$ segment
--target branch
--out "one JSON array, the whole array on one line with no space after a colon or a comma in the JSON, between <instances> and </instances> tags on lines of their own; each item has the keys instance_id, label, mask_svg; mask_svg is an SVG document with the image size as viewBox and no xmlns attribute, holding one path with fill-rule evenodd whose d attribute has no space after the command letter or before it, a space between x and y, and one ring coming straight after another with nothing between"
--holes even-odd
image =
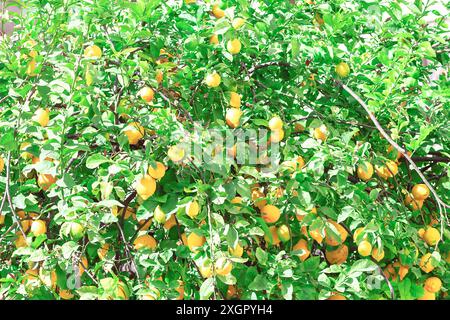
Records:
<instances>
[{"instance_id":1,"label":"branch","mask_svg":"<svg viewBox=\"0 0 450 320\"><path fill-rule=\"evenodd\" d=\"M411 159L415 162L433 162L440 163L438 162L448 163L450 162L450 158L438 156L426 157L428 156L419 157L411 157Z\"/></svg>"},{"instance_id":2,"label":"branch","mask_svg":"<svg viewBox=\"0 0 450 320\"><path fill-rule=\"evenodd\" d=\"M249 77L250 76L257 70L268 67L273 66L282 66L287 67L291 66L289 63L281 61L269 61L271 62L267 62L255 65L248 70Z\"/></svg>"},{"instance_id":3,"label":"branch","mask_svg":"<svg viewBox=\"0 0 450 320\"><path fill-rule=\"evenodd\" d=\"M428 188L436 200L437 204L438 204L441 221L441 235L443 234L444 220L448 222L446 215L442 211L442 207L446 208L450 208L450 205L444 203L430 183L424 175L404 149L397 144L386 132L382 127L378 121L364 101L352 90L344 84L340 82L337 82L339 86L340 86L356 100L364 109L369 116L372 121L377 129L381 134L396 150L402 154L405 159L409 162L411 166L417 173Z\"/></svg>"}]
</instances>

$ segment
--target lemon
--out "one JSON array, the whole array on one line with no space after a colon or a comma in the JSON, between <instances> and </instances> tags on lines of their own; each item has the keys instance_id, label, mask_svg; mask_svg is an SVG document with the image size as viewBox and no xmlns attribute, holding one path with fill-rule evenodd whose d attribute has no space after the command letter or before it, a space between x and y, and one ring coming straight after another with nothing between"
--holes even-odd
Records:
<instances>
[{"instance_id":1,"label":"lemon","mask_svg":"<svg viewBox=\"0 0 450 320\"><path fill-rule=\"evenodd\" d=\"M335 70L339 77L344 78L348 76L350 72L350 68L348 64L344 62L340 62L340 63L336 65Z\"/></svg>"},{"instance_id":2,"label":"lemon","mask_svg":"<svg viewBox=\"0 0 450 320\"><path fill-rule=\"evenodd\" d=\"M240 51L242 46L240 40L238 39L232 39L234 40L229 40L227 43L227 48L228 52L234 55L234 54L238 54Z\"/></svg>"},{"instance_id":3,"label":"lemon","mask_svg":"<svg viewBox=\"0 0 450 320\"><path fill-rule=\"evenodd\" d=\"M134 240L133 244L135 249L137 250L148 249L153 250L155 249L157 245L156 240L151 236L146 234L144 235L139 236Z\"/></svg>"}]
</instances>

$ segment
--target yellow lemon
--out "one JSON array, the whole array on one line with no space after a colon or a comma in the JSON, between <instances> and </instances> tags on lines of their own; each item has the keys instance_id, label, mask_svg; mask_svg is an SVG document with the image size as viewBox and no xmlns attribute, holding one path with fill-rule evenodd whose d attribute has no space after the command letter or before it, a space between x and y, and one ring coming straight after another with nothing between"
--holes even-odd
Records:
<instances>
[{"instance_id":1,"label":"yellow lemon","mask_svg":"<svg viewBox=\"0 0 450 320\"><path fill-rule=\"evenodd\" d=\"M436 293L440 290L442 286L442 282L439 278L435 277L430 277L425 281L424 286L425 290L430 291L428 292Z\"/></svg>"},{"instance_id":2,"label":"yellow lemon","mask_svg":"<svg viewBox=\"0 0 450 320\"><path fill-rule=\"evenodd\" d=\"M46 223L44 221L40 220L36 220L32 222L30 229L31 233L35 236L42 235L40 234L45 234L47 231Z\"/></svg>"},{"instance_id":3,"label":"yellow lemon","mask_svg":"<svg viewBox=\"0 0 450 320\"><path fill-rule=\"evenodd\" d=\"M372 246L371 243L365 240L364 240L360 242L358 246L358 252L361 256L365 257L370 255L372 250Z\"/></svg>"},{"instance_id":4,"label":"yellow lemon","mask_svg":"<svg viewBox=\"0 0 450 320\"><path fill-rule=\"evenodd\" d=\"M235 92L230 92L230 99L229 103L231 107L236 108L240 108L241 104L241 98L239 94Z\"/></svg>"},{"instance_id":5,"label":"yellow lemon","mask_svg":"<svg viewBox=\"0 0 450 320\"><path fill-rule=\"evenodd\" d=\"M341 264L345 262L348 256L348 248L346 245L342 245L337 248L337 249L330 251L326 250L325 256L326 256L327 261L331 264Z\"/></svg>"},{"instance_id":6,"label":"yellow lemon","mask_svg":"<svg viewBox=\"0 0 450 320\"><path fill-rule=\"evenodd\" d=\"M144 235L138 236L134 241L133 243L135 250L148 249L153 250L156 248L157 244L156 240L151 236L146 234Z\"/></svg>"},{"instance_id":7,"label":"yellow lemon","mask_svg":"<svg viewBox=\"0 0 450 320\"><path fill-rule=\"evenodd\" d=\"M145 130L144 129L140 124L136 122L132 122L125 128L124 133L127 137L130 145L136 145L139 141L141 139L144 137Z\"/></svg>"},{"instance_id":8,"label":"yellow lemon","mask_svg":"<svg viewBox=\"0 0 450 320\"><path fill-rule=\"evenodd\" d=\"M335 70L339 77L344 78L348 76L350 72L350 68L348 64L344 62L340 62L340 63L336 65Z\"/></svg>"},{"instance_id":9,"label":"yellow lemon","mask_svg":"<svg viewBox=\"0 0 450 320\"><path fill-rule=\"evenodd\" d=\"M217 87L219 86L221 82L221 78L219 74L218 73L214 71L206 76L205 78L205 82L208 87Z\"/></svg>"},{"instance_id":10,"label":"yellow lemon","mask_svg":"<svg viewBox=\"0 0 450 320\"><path fill-rule=\"evenodd\" d=\"M234 128L238 127L240 123L240 118L242 114L242 111L239 109L233 108L229 108L226 113L226 122L229 127Z\"/></svg>"},{"instance_id":11,"label":"yellow lemon","mask_svg":"<svg viewBox=\"0 0 450 320\"><path fill-rule=\"evenodd\" d=\"M233 19L232 23L232 27L237 30L238 29L240 28L245 24L246 20L242 18L238 17L238 18Z\"/></svg>"},{"instance_id":12,"label":"yellow lemon","mask_svg":"<svg viewBox=\"0 0 450 320\"><path fill-rule=\"evenodd\" d=\"M293 251L301 251L301 253L297 254L297 255L302 262L306 260L308 258L310 254L310 250L308 248L308 244L306 240L304 239L300 239L293 247Z\"/></svg>"},{"instance_id":13,"label":"yellow lemon","mask_svg":"<svg viewBox=\"0 0 450 320\"><path fill-rule=\"evenodd\" d=\"M224 17L225 15L224 9L223 11L218 4L214 4L212 8L212 12L215 17L219 19Z\"/></svg>"},{"instance_id":14,"label":"yellow lemon","mask_svg":"<svg viewBox=\"0 0 450 320\"><path fill-rule=\"evenodd\" d=\"M144 200L146 200L154 194L156 189L156 183L154 179L149 175L145 175L145 176L138 180L136 184L135 189L138 195Z\"/></svg>"},{"instance_id":15,"label":"yellow lemon","mask_svg":"<svg viewBox=\"0 0 450 320\"><path fill-rule=\"evenodd\" d=\"M227 48L228 52L234 55L239 53L241 49L241 43L239 39L232 39L234 40L229 40L227 43Z\"/></svg>"},{"instance_id":16,"label":"yellow lemon","mask_svg":"<svg viewBox=\"0 0 450 320\"><path fill-rule=\"evenodd\" d=\"M102 52L101 48L96 45L93 45L86 47L84 51L84 56L87 58L99 58L102 56Z\"/></svg>"},{"instance_id":17,"label":"yellow lemon","mask_svg":"<svg viewBox=\"0 0 450 320\"><path fill-rule=\"evenodd\" d=\"M279 130L274 130L271 132L270 139L271 143L278 143L283 140L284 136L284 130L282 129L277 129Z\"/></svg>"},{"instance_id":18,"label":"yellow lemon","mask_svg":"<svg viewBox=\"0 0 450 320\"><path fill-rule=\"evenodd\" d=\"M185 155L185 151L184 149L177 146L171 146L168 150L168 156L173 162L177 162L181 161L184 157Z\"/></svg>"},{"instance_id":19,"label":"yellow lemon","mask_svg":"<svg viewBox=\"0 0 450 320\"><path fill-rule=\"evenodd\" d=\"M267 223L273 223L277 222L280 217L281 214L279 209L276 206L272 205L266 205L261 209L261 213L263 220Z\"/></svg>"},{"instance_id":20,"label":"yellow lemon","mask_svg":"<svg viewBox=\"0 0 450 320\"><path fill-rule=\"evenodd\" d=\"M155 221L161 224L164 224L166 221L166 215L164 211L163 211L159 205L155 208L154 213L154 217Z\"/></svg>"},{"instance_id":21,"label":"yellow lemon","mask_svg":"<svg viewBox=\"0 0 450 320\"><path fill-rule=\"evenodd\" d=\"M217 259L215 263L215 270L218 275L226 276L227 275L232 271L233 266L231 262L227 259L223 257L221 257Z\"/></svg>"},{"instance_id":22,"label":"yellow lemon","mask_svg":"<svg viewBox=\"0 0 450 320\"><path fill-rule=\"evenodd\" d=\"M313 137L318 140L324 141L327 139L328 131L327 127L325 125L321 125L321 126L314 129L313 133Z\"/></svg>"},{"instance_id":23,"label":"yellow lemon","mask_svg":"<svg viewBox=\"0 0 450 320\"><path fill-rule=\"evenodd\" d=\"M365 161L357 167L357 174L360 179L364 181L366 181L370 180L373 175L374 171L372 164L369 162Z\"/></svg>"},{"instance_id":24,"label":"yellow lemon","mask_svg":"<svg viewBox=\"0 0 450 320\"><path fill-rule=\"evenodd\" d=\"M42 190L47 191L57 180L58 179L54 176L50 174L39 174L38 176L38 180L37 182L39 186Z\"/></svg>"},{"instance_id":25,"label":"yellow lemon","mask_svg":"<svg viewBox=\"0 0 450 320\"><path fill-rule=\"evenodd\" d=\"M32 118L33 121L38 123L41 125L39 126L45 127L48 125L49 121L49 109L45 109L39 108L41 109L37 109Z\"/></svg>"},{"instance_id":26,"label":"yellow lemon","mask_svg":"<svg viewBox=\"0 0 450 320\"><path fill-rule=\"evenodd\" d=\"M196 252L196 248L203 246L203 245L206 241L206 239L204 236L198 235L194 232L191 232L188 237L187 235L186 241L187 245L192 252Z\"/></svg>"},{"instance_id":27,"label":"yellow lemon","mask_svg":"<svg viewBox=\"0 0 450 320\"><path fill-rule=\"evenodd\" d=\"M148 103L152 101L154 97L154 90L149 87L143 87L139 92L140 97L145 101Z\"/></svg>"},{"instance_id":28,"label":"yellow lemon","mask_svg":"<svg viewBox=\"0 0 450 320\"><path fill-rule=\"evenodd\" d=\"M281 130L283 127L283 122L281 118L277 116L275 116L270 119L268 124L270 129L270 130L274 131L277 130Z\"/></svg>"},{"instance_id":29,"label":"yellow lemon","mask_svg":"<svg viewBox=\"0 0 450 320\"><path fill-rule=\"evenodd\" d=\"M166 169L166 168L163 163L159 162L156 162L156 167L153 167L151 164L148 168L148 174L155 179L160 179L165 175Z\"/></svg>"},{"instance_id":30,"label":"yellow lemon","mask_svg":"<svg viewBox=\"0 0 450 320\"><path fill-rule=\"evenodd\" d=\"M198 215L200 211L200 207L197 201L193 200L186 205L185 209L186 213L189 217L193 219Z\"/></svg>"},{"instance_id":31,"label":"yellow lemon","mask_svg":"<svg viewBox=\"0 0 450 320\"><path fill-rule=\"evenodd\" d=\"M209 40L210 44L214 44L215 45L219 44L219 39L217 34L214 34L210 36Z\"/></svg>"},{"instance_id":32,"label":"yellow lemon","mask_svg":"<svg viewBox=\"0 0 450 320\"><path fill-rule=\"evenodd\" d=\"M430 191L428 187L424 184L418 184L414 186L412 190L412 194L415 200L424 200L427 198L428 198Z\"/></svg>"},{"instance_id":33,"label":"yellow lemon","mask_svg":"<svg viewBox=\"0 0 450 320\"><path fill-rule=\"evenodd\" d=\"M229 252L232 256L237 257L242 257L243 253L243 248L238 242L234 248L230 247L229 248Z\"/></svg>"},{"instance_id":34,"label":"yellow lemon","mask_svg":"<svg viewBox=\"0 0 450 320\"><path fill-rule=\"evenodd\" d=\"M424 241L429 245L432 246L436 245L440 239L440 233L438 229L431 227L427 227L423 236Z\"/></svg>"},{"instance_id":35,"label":"yellow lemon","mask_svg":"<svg viewBox=\"0 0 450 320\"><path fill-rule=\"evenodd\" d=\"M374 249L373 247L372 254L372 258L374 258L377 262L381 261L384 257L385 253L384 250L379 250L379 249L375 247Z\"/></svg>"}]
</instances>

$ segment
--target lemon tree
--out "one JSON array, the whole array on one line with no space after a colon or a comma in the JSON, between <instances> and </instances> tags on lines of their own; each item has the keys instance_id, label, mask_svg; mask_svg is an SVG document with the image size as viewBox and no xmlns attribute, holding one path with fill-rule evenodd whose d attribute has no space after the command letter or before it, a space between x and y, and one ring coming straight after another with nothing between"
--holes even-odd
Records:
<instances>
[{"instance_id":1,"label":"lemon tree","mask_svg":"<svg viewBox=\"0 0 450 320\"><path fill-rule=\"evenodd\" d=\"M331 299L447 299L450 253L448 224L450 144L448 70L449 57L448 8L440 1L320 1L251 0L189 1L30 0L21 3L23 14L2 14L2 19L16 24L13 32L0 36L0 294L1 299ZM221 135L234 138L231 144L215 138Z\"/></svg>"}]
</instances>

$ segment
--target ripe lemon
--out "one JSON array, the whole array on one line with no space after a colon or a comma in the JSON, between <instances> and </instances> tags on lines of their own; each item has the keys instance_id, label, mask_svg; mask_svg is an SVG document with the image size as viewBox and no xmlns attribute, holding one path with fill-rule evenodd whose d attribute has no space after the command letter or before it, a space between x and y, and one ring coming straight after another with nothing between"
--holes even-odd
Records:
<instances>
[{"instance_id":1,"label":"ripe lemon","mask_svg":"<svg viewBox=\"0 0 450 320\"><path fill-rule=\"evenodd\" d=\"M302 251L302 253L297 254L297 256L302 262L306 260L309 256L310 255L310 251L308 248L308 244L306 240L304 239L300 239L293 247L292 251Z\"/></svg>"},{"instance_id":2,"label":"ripe lemon","mask_svg":"<svg viewBox=\"0 0 450 320\"><path fill-rule=\"evenodd\" d=\"M166 168L163 163L159 162L156 162L156 168L151 165L148 168L148 174L155 179L160 179L165 175L166 169Z\"/></svg>"},{"instance_id":3,"label":"ripe lemon","mask_svg":"<svg viewBox=\"0 0 450 320\"><path fill-rule=\"evenodd\" d=\"M148 249L153 250L156 248L157 244L156 240L151 236L147 234L139 236L134 240L133 244L135 249L135 250Z\"/></svg>"},{"instance_id":4,"label":"ripe lemon","mask_svg":"<svg viewBox=\"0 0 450 320\"><path fill-rule=\"evenodd\" d=\"M428 291L429 290L424 289L424 295L423 293L422 297L421 297L416 300L434 300L436 299L435 295L436 294Z\"/></svg>"},{"instance_id":5,"label":"ripe lemon","mask_svg":"<svg viewBox=\"0 0 450 320\"><path fill-rule=\"evenodd\" d=\"M435 228L431 227L427 227L427 228L423 236L424 241L428 244L428 245L433 246L440 240L440 231Z\"/></svg>"},{"instance_id":6,"label":"ripe lemon","mask_svg":"<svg viewBox=\"0 0 450 320\"><path fill-rule=\"evenodd\" d=\"M320 127L315 128L313 132L313 136L315 139L323 141L323 142L326 141L328 133L328 130L326 126L325 125L321 125Z\"/></svg>"},{"instance_id":7,"label":"ripe lemon","mask_svg":"<svg viewBox=\"0 0 450 320\"><path fill-rule=\"evenodd\" d=\"M409 271L409 267L401 264L399 261L397 261L392 265L396 268L398 268L398 275L400 276L400 280L403 280L406 275L407 275Z\"/></svg>"},{"instance_id":8,"label":"ripe lemon","mask_svg":"<svg viewBox=\"0 0 450 320\"><path fill-rule=\"evenodd\" d=\"M230 247L229 248L229 252L232 256L237 257L242 257L243 253L243 248L238 242L234 248Z\"/></svg>"},{"instance_id":9,"label":"ripe lemon","mask_svg":"<svg viewBox=\"0 0 450 320\"><path fill-rule=\"evenodd\" d=\"M279 130L283 128L283 122L281 118L277 116L275 116L270 119L268 124L270 129L270 130L274 131L275 130Z\"/></svg>"},{"instance_id":10,"label":"ripe lemon","mask_svg":"<svg viewBox=\"0 0 450 320\"><path fill-rule=\"evenodd\" d=\"M364 231L364 227L360 227L356 229L353 235L353 239L355 243L357 242L359 234ZM367 235L365 235L364 238L367 238Z\"/></svg>"},{"instance_id":11,"label":"ripe lemon","mask_svg":"<svg viewBox=\"0 0 450 320\"><path fill-rule=\"evenodd\" d=\"M128 124L127 128L125 128L124 133L127 137L130 145L136 145L139 141L141 139L144 137L145 130L144 129L140 124L136 122L131 122L133 123Z\"/></svg>"},{"instance_id":12,"label":"ripe lemon","mask_svg":"<svg viewBox=\"0 0 450 320\"><path fill-rule=\"evenodd\" d=\"M337 248L337 249L330 251L326 250L325 254L327 261L331 264L341 264L345 262L348 256L348 248L346 245L342 245Z\"/></svg>"},{"instance_id":13,"label":"ripe lemon","mask_svg":"<svg viewBox=\"0 0 450 320\"><path fill-rule=\"evenodd\" d=\"M108 253L110 246L110 244L106 243L104 244L97 250L97 254L100 259L100 260L104 260L106 256Z\"/></svg>"},{"instance_id":14,"label":"ripe lemon","mask_svg":"<svg viewBox=\"0 0 450 320\"><path fill-rule=\"evenodd\" d=\"M221 9L219 5L218 4L214 4L212 8L212 12L215 17L219 19L224 17L225 15L225 11Z\"/></svg>"},{"instance_id":15,"label":"ripe lemon","mask_svg":"<svg viewBox=\"0 0 450 320\"><path fill-rule=\"evenodd\" d=\"M435 293L441 290L442 285L442 281L439 278L435 277L430 277L425 281L424 286L425 290L426 290L432 293Z\"/></svg>"},{"instance_id":16,"label":"ripe lemon","mask_svg":"<svg viewBox=\"0 0 450 320\"><path fill-rule=\"evenodd\" d=\"M26 238L25 239L20 231L16 233L16 238L14 242L14 243L17 249L18 248L23 247L27 247L29 244Z\"/></svg>"},{"instance_id":17,"label":"ripe lemon","mask_svg":"<svg viewBox=\"0 0 450 320\"><path fill-rule=\"evenodd\" d=\"M4 169L4 160L1 156L0 159L0 174Z\"/></svg>"},{"instance_id":18,"label":"ripe lemon","mask_svg":"<svg viewBox=\"0 0 450 320\"><path fill-rule=\"evenodd\" d=\"M235 92L230 92L230 99L229 103L231 107L236 108L240 108L241 104L241 98L239 94Z\"/></svg>"},{"instance_id":19,"label":"ripe lemon","mask_svg":"<svg viewBox=\"0 0 450 320\"><path fill-rule=\"evenodd\" d=\"M347 300L346 297L340 294L335 294L333 295L332 295L328 298L325 300Z\"/></svg>"},{"instance_id":20,"label":"ripe lemon","mask_svg":"<svg viewBox=\"0 0 450 320\"><path fill-rule=\"evenodd\" d=\"M189 217L193 219L198 215L200 211L200 207L197 201L193 200L186 205L185 209L186 213Z\"/></svg>"},{"instance_id":21,"label":"ripe lemon","mask_svg":"<svg viewBox=\"0 0 450 320\"><path fill-rule=\"evenodd\" d=\"M384 250L379 250L379 248L375 247L372 251L372 258L376 260L378 262L382 260L384 258L385 254Z\"/></svg>"},{"instance_id":22,"label":"ripe lemon","mask_svg":"<svg viewBox=\"0 0 450 320\"><path fill-rule=\"evenodd\" d=\"M398 173L398 168L397 164L393 161L391 160L387 160L386 164L382 166L378 166L378 165L375 166L375 170L378 176L386 180L394 176Z\"/></svg>"},{"instance_id":23,"label":"ripe lemon","mask_svg":"<svg viewBox=\"0 0 450 320\"><path fill-rule=\"evenodd\" d=\"M164 211L163 211L159 205L155 208L154 213L154 217L155 221L161 224L164 224L166 221L166 215Z\"/></svg>"},{"instance_id":24,"label":"ripe lemon","mask_svg":"<svg viewBox=\"0 0 450 320\"><path fill-rule=\"evenodd\" d=\"M209 40L210 44L214 44L215 45L219 44L219 39L217 34L214 34L210 36Z\"/></svg>"},{"instance_id":25,"label":"ripe lemon","mask_svg":"<svg viewBox=\"0 0 450 320\"><path fill-rule=\"evenodd\" d=\"M284 225L279 226L277 230L277 234L280 240L284 242L289 241L290 237L290 231L288 226L284 224Z\"/></svg>"},{"instance_id":26,"label":"ripe lemon","mask_svg":"<svg viewBox=\"0 0 450 320\"><path fill-rule=\"evenodd\" d=\"M246 20L242 18L238 17L238 18L233 19L232 23L232 27L236 30L240 28L245 24Z\"/></svg>"},{"instance_id":27,"label":"ripe lemon","mask_svg":"<svg viewBox=\"0 0 450 320\"><path fill-rule=\"evenodd\" d=\"M320 244L322 243L323 239L324 239L323 234L320 230L316 229L312 229L314 230L309 230L309 234L314 240Z\"/></svg>"},{"instance_id":28,"label":"ripe lemon","mask_svg":"<svg viewBox=\"0 0 450 320\"><path fill-rule=\"evenodd\" d=\"M261 210L262 208L266 206L267 202L265 199L260 199L265 197L265 194L261 191L258 189L253 189L251 193L252 200L257 207Z\"/></svg>"},{"instance_id":29,"label":"ripe lemon","mask_svg":"<svg viewBox=\"0 0 450 320\"><path fill-rule=\"evenodd\" d=\"M271 240L268 234L266 234L265 233L264 238L267 243L272 245L276 246L280 243L280 239L279 239L277 231L277 227L276 226L272 226L268 228L272 237L272 239Z\"/></svg>"},{"instance_id":30,"label":"ripe lemon","mask_svg":"<svg viewBox=\"0 0 450 320\"><path fill-rule=\"evenodd\" d=\"M217 259L215 263L215 270L218 275L226 276L227 275L232 271L233 266L231 262L227 259L223 257L221 257Z\"/></svg>"},{"instance_id":31,"label":"ripe lemon","mask_svg":"<svg viewBox=\"0 0 450 320\"><path fill-rule=\"evenodd\" d=\"M160 84L163 80L164 75L162 70L157 70L155 74L155 78L158 84Z\"/></svg>"},{"instance_id":32,"label":"ripe lemon","mask_svg":"<svg viewBox=\"0 0 450 320\"><path fill-rule=\"evenodd\" d=\"M176 219L174 214L171 214L170 218L167 220L163 227L167 230L170 230L173 226L177 225Z\"/></svg>"},{"instance_id":33,"label":"ripe lemon","mask_svg":"<svg viewBox=\"0 0 450 320\"><path fill-rule=\"evenodd\" d=\"M206 239L204 236L198 235L194 232L191 232L188 237L187 235L186 241L187 245L192 252L196 252L196 248L203 246L206 241Z\"/></svg>"},{"instance_id":34,"label":"ripe lemon","mask_svg":"<svg viewBox=\"0 0 450 320\"><path fill-rule=\"evenodd\" d=\"M417 184L413 187L412 192L412 194L415 200L424 200L427 198L428 198L430 191L428 187L424 184Z\"/></svg>"},{"instance_id":35,"label":"ripe lemon","mask_svg":"<svg viewBox=\"0 0 450 320\"><path fill-rule=\"evenodd\" d=\"M60 297L65 300L69 300L73 298L74 296L74 294L69 290L64 290L60 289L59 294Z\"/></svg>"},{"instance_id":36,"label":"ripe lemon","mask_svg":"<svg viewBox=\"0 0 450 320\"><path fill-rule=\"evenodd\" d=\"M57 180L58 179L54 176L50 174L39 174L38 176L38 180L37 182L39 186L42 190L47 191Z\"/></svg>"},{"instance_id":37,"label":"ripe lemon","mask_svg":"<svg viewBox=\"0 0 450 320\"><path fill-rule=\"evenodd\" d=\"M36 76L35 72L36 66L37 64L35 59L33 57L27 64L26 74L31 77L32 77Z\"/></svg>"},{"instance_id":38,"label":"ripe lemon","mask_svg":"<svg viewBox=\"0 0 450 320\"><path fill-rule=\"evenodd\" d=\"M280 217L281 214L279 209L276 206L272 205L265 205L261 210L261 212L263 220L267 223L273 223L277 222Z\"/></svg>"},{"instance_id":39,"label":"ripe lemon","mask_svg":"<svg viewBox=\"0 0 450 320\"><path fill-rule=\"evenodd\" d=\"M185 155L185 151L183 148L176 146L171 146L168 150L168 156L173 162L177 162L181 161L184 157Z\"/></svg>"},{"instance_id":40,"label":"ripe lemon","mask_svg":"<svg viewBox=\"0 0 450 320\"><path fill-rule=\"evenodd\" d=\"M152 101L154 97L154 90L149 87L144 87L140 90L139 94L142 99L148 103Z\"/></svg>"},{"instance_id":41,"label":"ripe lemon","mask_svg":"<svg viewBox=\"0 0 450 320\"><path fill-rule=\"evenodd\" d=\"M336 246L344 242L346 239L348 235L348 233L344 227L336 222L330 219L326 220L333 225L337 230L339 232L340 238L341 239L337 240L331 237L326 235L325 240L328 245L332 246Z\"/></svg>"},{"instance_id":42,"label":"ripe lemon","mask_svg":"<svg viewBox=\"0 0 450 320\"><path fill-rule=\"evenodd\" d=\"M419 262L419 267L426 273L428 273L434 270L435 266L432 263L432 257L431 253L428 253L423 256L422 257Z\"/></svg>"},{"instance_id":43,"label":"ripe lemon","mask_svg":"<svg viewBox=\"0 0 450 320\"><path fill-rule=\"evenodd\" d=\"M154 179L149 175L146 175L139 179L136 184L135 189L138 195L144 200L146 200L154 194L156 189L156 183Z\"/></svg>"},{"instance_id":44,"label":"ripe lemon","mask_svg":"<svg viewBox=\"0 0 450 320\"><path fill-rule=\"evenodd\" d=\"M227 125L231 128L235 128L239 126L240 122L240 118L242 114L242 112L240 109L234 108L229 108L226 113L226 121Z\"/></svg>"},{"instance_id":45,"label":"ripe lemon","mask_svg":"<svg viewBox=\"0 0 450 320\"><path fill-rule=\"evenodd\" d=\"M232 39L234 40L229 40L227 43L227 48L228 52L234 55L239 53L241 49L241 43L239 39Z\"/></svg>"},{"instance_id":46,"label":"ripe lemon","mask_svg":"<svg viewBox=\"0 0 450 320\"><path fill-rule=\"evenodd\" d=\"M221 78L219 74L218 73L214 71L206 76L205 81L205 82L208 87L213 87L211 88L217 87L219 86L221 82Z\"/></svg>"},{"instance_id":47,"label":"ripe lemon","mask_svg":"<svg viewBox=\"0 0 450 320\"><path fill-rule=\"evenodd\" d=\"M414 211L419 210L422 208L424 200L416 200L409 194L407 194L404 202L406 206L410 208Z\"/></svg>"},{"instance_id":48,"label":"ripe lemon","mask_svg":"<svg viewBox=\"0 0 450 320\"><path fill-rule=\"evenodd\" d=\"M46 223L44 221L40 220L36 220L32 222L30 229L31 233L35 236L42 235L40 234L45 234L47 231Z\"/></svg>"},{"instance_id":49,"label":"ripe lemon","mask_svg":"<svg viewBox=\"0 0 450 320\"><path fill-rule=\"evenodd\" d=\"M93 45L86 47L84 51L84 56L87 58L99 58L102 56L102 52L101 48L96 45Z\"/></svg>"},{"instance_id":50,"label":"ripe lemon","mask_svg":"<svg viewBox=\"0 0 450 320\"><path fill-rule=\"evenodd\" d=\"M419 234L417 235L421 238L423 238L423 237L425 233L425 229L424 228L420 228L417 233Z\"/></svg>"},{"instance_id":51,"label":"ripe lemon","mask_svg":"<svg viewBox=\"0 0 450 320\"><path fill-rule=\"evenodd\" d=\"M340 62L340 63L336 65L335 70L338 75L342 78L344 78L348 76L350 72L350 68L348 64L344 62Z\"/></svg>"},{"instance_id":52,"label":"ripe lemon","mask_svg":"<svg viewBox=\"0 0 450 320\"><path fill-rule=\"evenodd\" d=\"M49 109L43 109L41 108L36 110L32 118L33 121L39 123L40 126L45 127L48 125L49 121Z\"/></svg>"},{"instance_id":53,"label":"ripe lemon","mask_svg":"<svg viewBox=\"0 0 450 320\"><path fill-rule=\"evenodd\" d=\"M372 250L372 246L369 241L364 240L360 242L358 246L358 252L361 256L365 257L370 255Z\"/></svg>"},{"instance_id":54,"label":"ripe lemon","mask_svg":"<svg viewBox=\"0 0 450 320\"><path fill-rule=\"evenodd\" d=\"M209 260L207 261L203 261L198 267L199 271L203 278L209 278L211 277L213 273L212 266L211 262Z\"/></svg>"},{"instance_id":55,"label":"ripe lemon","mask_svg":"<svg viewBox=\"0 0 450 320\"><path fill-rule=\"evenodd\" d=\"M365 161L357 167L357 174L360 179L364 181L366 181L370 180L373 175L374 171L372 164L369 162Z\"/></svg>"},{"instance_id":56,"label":"ripe lemon","mask_svg":"<svg viewBox=\"0 0 450 320\"><path fill-rule=\"evenodd\" d=\"M134 211L129 207L127 207L127 208L124 215L123 213L123 209L120 209L120 216L124 216L125 221L126 220L130 218L134 213ZM111 212L114 216L118 216L119 214L119 210L117 206L113 206L111 210Z\"/></svg>"},{"instance_id":57,"label":"ripe lemon","mask_svg":"<svg viewBox=\"0 0 450 320\"><path fill-rule=\"evenodd\" d=\"M273 143L278 143L283 140L284 136L284 130L282 129L278 129L280 130L273 130L271 133L270 138L270 142Z\"/></svg>"}]
</instances>

